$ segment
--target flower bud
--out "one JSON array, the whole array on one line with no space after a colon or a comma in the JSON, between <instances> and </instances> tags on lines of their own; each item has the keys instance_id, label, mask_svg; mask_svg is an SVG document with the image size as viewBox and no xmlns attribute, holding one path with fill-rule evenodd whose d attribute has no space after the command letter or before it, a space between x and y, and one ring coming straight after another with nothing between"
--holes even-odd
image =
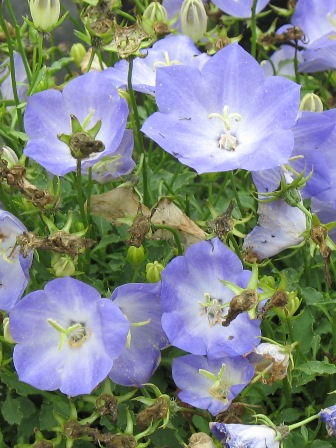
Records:
<instances>
[{"instance_id":1,"label":"flower bud","mask_svg":"<svg viewBox=\"0 0 336 448\"><path fill-rule=\"evenodd\" d=\"M202 0L184 0L180 11L180 15L181 27L182 33L190 37L194 42L198 42L203 37L207 27L207 16Z\"/></svg>"},{"instance_id":2,"label":"flower bud","mask_svg":"<svg viewBox=\"0 0 336 448\"><path fill-rule=\"evenodd\" d=\"M73 59L76 66L79 68L81 67L81 64L86 54L86 50L83 44L81 43L75 43L77 44L73 44L70 50L70 55Z\"/></svg>"},{"instance_id":3,"label":"flower bud","mask_svg":"<svg viewBox=\"0 0 336 448\"><path fill-rule=\"evenodd\" d=\"M56 25L59 19L60 13L60 0L30 0L29 5L32 18L34 25L39 31L46 32L50 32Z\"/></svg>"},{"instance_id":4,"label":"flower bud","mask_svg":"<svg viewBox=\"0 0 336 448\"><path fill-rule=\"evenodd\" d=\"M75 264L72 258L67 255L63 255L59 254L55 253L57 254L54 254L51 260L51 270L55 277L63 277L70 276L74 275L76 271Z\"/></svg>"},{"instance_id":5,"label":"flower bud","mask_svg":"<svg viewBox=\"0 0 336 448\"><path fill-rule=\"evenodd\" d=\"M7 316L3 321L3 326L4 338L6 342L14 344L15 342L12 338L10 333L9 324L9 319Z\"/></svg>"},{"instance_id":6,"label":"flower bud","mask_svg":"<svg viewBox=\"0 0 336 448\"><path fill-rule=\"evenodd\" d=\"M167 23L168 17L166 10L159 2L155 1L150 3L147 7L143 13L142 20L141 24L144 30L150 35L155 34L154 26L159 23Z\"/></svg>"},{"instance_id":7,"label":"flower bud","mask_svg":"<svg viewBox=\"0 0 336 448\"><path fill-rule=\"evenodd\" d=\"M136 267L138 267L144 261L146 257L144 247L141 245L140 247L130 246L128 249L127 254L127 258L130 263Z\"/></svg>"},{"instance_id":8,"label":"flower bud","mask_svg":"<svg viewBox=\"0 0 336 448\"><path fill-rule=\"evenodd\" d=\"M2 146L0 149L0 158L6 161L8 165L6 166L10 169L15 165L19 164L18 163L18 158L15 152L10 147L6 146Z\"/></svg>"},{"instance_id":9,"label":"flower bud","mask_svg":"<svg viewBox=\"0 0 336 448\"><path fill-rule=\"evenodd\" d=\"M323 104L320 98L316 94L312 93L307 93L302 99L300 103L300 111L321 112L323 112Z\"/></svg>"},{"instance_id":10,"label":"flower bud","mask_svg":"<svg viewBox=\"0 0 336 448\"><path fill-rule=\"evenodd\" d=\"M146 276L147 280L151 283L155 283L161 281L161 272L163 271L164 267L164 266L157 261L154 261L154 263L148 263L146 266Z\"/></svg>"}]
</instances>

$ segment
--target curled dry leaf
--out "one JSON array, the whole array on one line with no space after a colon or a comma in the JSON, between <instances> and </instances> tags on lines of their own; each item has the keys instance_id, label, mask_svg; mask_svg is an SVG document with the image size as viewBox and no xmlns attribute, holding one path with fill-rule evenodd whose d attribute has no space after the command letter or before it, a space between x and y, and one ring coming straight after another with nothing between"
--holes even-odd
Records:
<instances>
[{"instance_id":1,"label":"curled dry leaf","mask_svg":"<svg viewBox=\"0 0 336 448\"><path fill-rule=\"evenodd\" d=\"M156 207L151 211L141 203L132 188L126 188L122 187L99 195L95 195L91 197L91 210L92 214L103 217L116 225L125 223L131 226L136 218L139 214L149 219L155 230L155 225L163 225L178 230L180 234L181 242L187 246L199 241L206 239L207 234L199 227L172 202L166 198L161 199ZM172 239L172 233L168 230L164 229L156 229L150 238L159 239Z\"/></svg>"}]
</instances>

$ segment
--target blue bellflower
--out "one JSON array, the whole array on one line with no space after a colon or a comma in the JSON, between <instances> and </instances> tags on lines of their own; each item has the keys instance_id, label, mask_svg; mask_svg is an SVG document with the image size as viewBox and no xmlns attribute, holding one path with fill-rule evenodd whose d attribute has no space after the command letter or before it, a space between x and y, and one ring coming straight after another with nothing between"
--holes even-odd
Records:
<instances>
[{"instance_id":1,"label":"blue bellflower","mask_svg":"<svg viewBox=\"0 0 336 448\"><path fill-rule=\"evenodd\" d=\"M159 110L148 118L142 127L142 131L157 143L166 151L178 158L180 162L195 169L199 173L226 171L238 168L249 170L265 169L277 166L287 161L293 149L294 139L291 129L294 123L298 111L300 86L289 80L279 77L269 77L265 79L262 69L252 56L236 44L230 44L209 59L200 70L190 66L172 66L157 72L157 85L156 98Z\"/></svg>"},{"instance_id":2,"label":"blue bellflower","mask_svg":"<svg viewBox=\"0 0 336 448\"><path fill-rule=\"evenodd\" d=\"M134 386L139 387L148 382L161 361L160 351L168 346L169 342L161 326L161 319L160 290L161 286L159 283L149 284L133 283L135 284L126 284L116 288L111 297L114 304L118 306L131 325L128 341L119 357L114 361L113 366L109 374L110 377L115 383L126 386Z\"/></svg>"},{"instance_id":3,"label":"blue bellflower","mask_svg":"<svg viewBox=\"0 0 336 448\"><path fill-rule=\"evenodd\" d=\"M336 8L336 0L323 1L315 0L298 0L291 22L295 26L299 26L303 31L305 35L305 43L301 43L305 48L301 53L304 60L299 66L299 72L317 72L327 70L336 70L336 18L335 14Z\"/></svg>"},{"instance_id":4,"label":"blue bellflower","mask_svg":"<svg viewBox=\"0 0 336 448\"><path fill-rule=\"evenodd\" d=\"M252 15L252 8L253 0L213 0L213 3L220 9L227 14L235 17L243 19L250 18ZM256 11L257 14L263 10L270 1L271 0L257 0Z\"/></svg>"},{"instance_id":5,"label":"blue bellflower","mask_svg":"<svg viewBox=\"0 0 336 448\"><path fill-rule=\"evenodd\" d=\"M190 65L200 68L210 58L205 54L200 52L188 36L180 35L176 36L172 35L168 35L163 39L156 42L153 47L142 51L143 56L135 58L133 63L132 80L132 86L134 90L152 95L155 95L156 75L158 69L164 68L176 65ZM105 74L110 78L114 85L127 87L127 81L129 64L126 60L121 60L112 67L105 70Z\"/></svg>"},{"instance_id":6,"label":"blue bellflower","mask_svg":"<svg viewBox=\"0 0 336 448\"><path fill-rule=\"evenodd\" d=\"M14 58L15 78L17 89L18 98L21 102L25 101L27 95L28 85L28 80L23 61L22 57L19 53L15 53ZM1 97L5 100L14 100L14 95L12 87L12 82L11 75L9 69L9 59L6 59L0 66L0 80L2 80L0 87Z\"/></svg>"},{"instance_id":7,"label":"blue bellflower","mask_svg":"<svg viewBox=\"0 0 336 448\"><path fill-rule=\"evenodd\" d=\"M233 424L215 423L210 423L210 429L217 439L222 443L225 448L280 448L280 443L276 439L277 434L275 430L265 425L253 425Z\"/></svg>"},{"instance_id":8,"label":"blue bellflower","mask_svg":"<svg viewBox=\"0 0 336 448\"><path fill-rule=\"evenodd\" d=\"M115 303L107 299L102 299L98 291L94 288L78 280L68 277L55 279L46 284L43 290L39 290L32 292L23 298L12 310L9 315L11 336L17 344L14 349L13 359L15 368L20 380L42 390L52 391L58 389L65 394L72 396L83 394L89 394L98 384L106 378L112 368L113 362L121 353L125 346L130 324Z\"/></svg>"},{"instance_id":9,"label":"blue bellflower","mask_svg":"<svg viewBox=\"0 0 336 448\"><path fill-rule=\"evenodd\" d=\"M321 420L325 423L327 431L329 436L336 436L336 405L334 405L320 411L320 416Z\"/></svg>"},{"instance_id":10,"label":"blue bellflower","mask_svg":"<svg viewBox=\"0 0 336 448\"><path fill-rule=\"evenodd\" d=\"M95 146L81 160L81 169L86 170L104 157L115 155L123 138L128 114L128 107L126 101L120 97L116 89L104 73L95 71L74 78L65 86L62 92L52 89L37 93L28 99L24 119L24 124L29 140L24 152L26 156L30 157L40 164L51 173L60 176L76 170L77 162L76 158L70 149L71 145L76 146L76 136L87 137L91 129L98 129L94 141L90 140L88 144L100 143L96 151ZM72 126L74 119L78 120L84 131L74 133ZM61 135L71 137L70 146L60 139ZM51 115L50 111L55 111Z\"/></svg>"},{"instance_id":11,"label":"blue bellflower","mask_svg":"<svg viewBox=\"0 0 336 448\"><path fill-rule=\"evenodd\" d=\"M191 405L201 409L207 409L213 416L228 409L232 401L249 383L253 377L254 373L254 367L250 364L248 360L242 357L227 357L215 359L208 359L203 356L191 355L188 355L173 359L172 372L173 378L176 385L181 391L177 394L181 400Z\"/></svg>"},{"instance_id":12,"label":"blue bellflower","mask_svg":"<svg viewBox=\"0 0 336 448\"><path fill-rule=\"evenodd\" d=\"M8 312L20 299L26 287L29 280L29 272L32 262L33 253L31 250L25 259L20 252L20 246L16 244L16 237L28 231L24 225L17 218L7 211L0 210L0 248L1 252L0 265L0 309Z\"/></svg>"},{"instance_id":13,"label":"blue bellflower","mask_svg":"<svg viewBox=\"0 0 336 448\"><path fill-rule=\"evenodd\" d=\"M235 253L226 247L217 237L209 241L202 241L189 247L184 256L177 257L171 261L161 273L162 283L161 301L162 305L162 325L172 345L196 355L207 355L211 357L218 357L243 355L253 350L254 346L258 344L258 337L260 336L259 321L250 319L249 315L245 312L240 314L227 326L222 325L229 308L230 302L235 294L223 284L221 280L226 280L243 288L247 287L251 272L243 269L241 262Z\"/></svg>"}]
</instances>

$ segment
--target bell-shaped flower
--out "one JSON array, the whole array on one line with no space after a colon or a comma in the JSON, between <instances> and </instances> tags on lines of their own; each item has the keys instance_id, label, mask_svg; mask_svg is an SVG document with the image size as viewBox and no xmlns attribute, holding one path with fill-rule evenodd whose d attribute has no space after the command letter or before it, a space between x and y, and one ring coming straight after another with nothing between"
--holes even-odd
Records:
<instances>
[{"instance_id":1,"label":"bell-shaped flower","mask_svg":"<svg viewBox=\"0 0 336 448\"><path fill-rule=\"evenodd\" d=\"M215 359L208 359L203 356L188 355L173 359L172 372L173 378L176 385L181 390L178 394L179 398L184 402L201 409L207 409L213 416L228 409L232 401L249 383L253 377L254 373L254 367L250 364L248 360L242 357L227 357Z\"/></svg>"},{"instance_id":2,"label":"bell-shaped flower","mask_svg":"<svg viewBox=\"0 0 336 448\"><path fill-rule=\"evenodd\" d=\"M306 217L303 211L296 207L292 206L280 199L269 203L259 203L258 208L259 217L257 226L248 234L244 240L243 249L248 255L250 260L253 253L256 257L258 261L271 257L288 248L300 244L303 240L302 234L307 228Z\"/></svg>"},{"instance_id":3,"label":"bell-shaped flower","mask_svg":"<svg viewBox=\"0 0 336 448\"><path fill-rule=\"evenodd\" d=\"M213 3L220 9L227 14L239 18L250 18L252 15L252 10L253 0L213 0ZM257 14L264 9L271 0L258 0L256 6L256 12Z\"/></svg>"},{"instance_id":4,"label":"bell-shaped flower","mask_svg":"<svg viewBox=\"0 0 336 448\"><path fill-rule=\"evenodd\" d=\"M162 325L172 345L196 355L207 355L211 357L218 357L243 355L251 351L258 342L258 336L260 336L259 321L251 319L246 311L241 313L226 326L225 319L229 311L230 303L235 294L224 284L223 280L233 283L243 288L247 286L252 272L243 269L241 262L235 253L226 247L217 237L216 238L208 241L202 241L189 247L184 256L175 257L161 273L162 281L161 301L163 310Z\"/></svg>"},{"instance_id":5,"label":"bell-shaped flower","mask_svg":"<svg viewBox=\"0 0 336 448\"><path fill-rule=\"evenodd\" d=\"M295 26L299 26L303 31L305 35L305 42L303 42L304 50L301 54L304 60L299 66L299 72L317 72L327 70L336 70L336 47L335 34L336 15L335 17L336 4L336 0L330 0L327 2L321 2L318 0L298 0L291 22Z\"/></svg>"},{"instance_id":6,"label":"bell-shaped flower","mask_svg":"<svg viewBox=\"0 0 336 448\"><path fill-rule=\"evenodd\" d=\"M333 405L320 411L320 416L321 420L325 423L327 431L329 436L336 436L336 405Z\"/></svg>"},{"instance_id":7,"label":"bell-shaped flower","mask_svg":"<svg viewBox=\"0 0 336 448\"><path fill-rule=\"evenodd\" d=\"M90 393L98 384L106 378L112 368L113 362L120 354L125 346L130 324L115 303L107 299L102 299L98 291L94 288L78 280L69 277L65 277L48 282L43 289L32 292L23 298L10 312L10 333L16 344L13 356L14 365L20 380L29 384L39 389L51 391L59 389L64 393L71 396Z\"/></svg>"},{"instance_id":8,"label":"bell-shaped flower","mask_svg":"<svg viewBox=\"0 0 336 448\"><path fill-rule=\"evenodd\" d=\"M218 440L222 443L225 448L235 448L239 447L258 448L280 448L280 443L277 439L277 432L272 428L266 425L254 425L232 424L228 424L213 422L210 426L211 431Z\"/></svg>"},{"instance_id":9,"label":"bell-shaped flower","mask_svg":"<svg viewBox=\"0 0 336 448\"><path fill-rule=\"evenodd\" d=\"M34 25L39 31L46 32L50 32L56 25L58 21L60 14L60 0L30 0L29 5Z\"/></svg>"},{"instance_id":10,"label":"bell-shaped flower","mask_svg":"<svg viewBox=\"0 0 336 448\"><path fill-rule=\"evenodd\" d=\"M105 157L115 155L123 138L128 114L128 107L126 101L120 97L116 89L104 73L95 71L74 78L65 86L62 92L54 89L45 90L29 97L24 117L24 125L29 141L25 149L25 155L33 159L53 174L61 176L76 169L79 160L84 171Z\"/></svg>"},{"instance_id":11,"label":"bell-shaped flower","mask_svg":"<svg viewBox=\"0 0 336 448\"><path fill-rule=\"evenodd\" d=\"M10 213L4 210L0 210L0 249L1 253L0 264L0 309L8 312L20 299L27 285L29 278L29 272L32 262L33 253L31 250L25 259L20 252L20 247L16 242L16 237L21 234L28 231L24 225L14 216Z\"/></svg>"},{"instance_id":12,"label":"bell-shaped flower","mask_svg":"<svg viewBox=\"0 0 336 448\"><path fill-rule=\"evenodd\" d=\"M14 56L15 80L17 91L19 101L23 101L26 99L28 87L28 80L23 61L20 53L15 53ZM1 98L4 100L14 100L14 96L12 84L12 80L9 68L9 59L6 59L0 66L0 86Z\"/></svg>"},{"instance_id":13,"label":"bell-shaped flower","mask_svg":"<svg viewBox=\"0 0 336 448\"><path fill-rule=\"evenodd\" d=\"M291 81L280 77L271 77L265 78L262 69L253 57L235 43L221 50L209 59L200 70L190 66L173 66L157 72L157 83L156 98L159 110L148 118L142 127L142 131L157 143L166 151L178 158L180 162L195 169L199 173L226 171L238 168L249 170L265 169L280 165L288 160L293 149L294 139L291 129L295 121L299 105L299 86Z\"/></svg>"},{"instance_id":14,"label":"bell-shaped flower","mask_svg":"<svg viewBox=\"0 0 336 448\"><path fill-rule=\"evenodd\" d=\"M152 48L141 50L144 56L135 58L133 63L132 80L132 86L134 90L152 95L155 95L157 70L159 69L177 65L191 65L200 68L209 58L206 54L202 54L196 47L191 39L187 36L178 35L178 36L170 35L155 43ZM110 78L114 85L127 87L127 81L129 64L126 60L121 60L112 67L105 70L106 75Z\"/></svg>"},{"instance_id":15,"label":"bell-shaped flower","mask_svg":"<svg viewBox=\"0 0 336 448\"><path fill-rule=\"evenodd\" d=\"M121 142L117 150L110 156L106 156L99 160L92 168L92 178L96 180L99 183L103 184L128 174L133 170L135 163L132 158L134 146L133 131L126 129Z\"/></svg>"},{"instance_id":16,"label":"bell-shaped flower","mask_svg":"<svg viewBox=\"0 0 336 448\"><path fill-rule=\"evenodd\" d=\"M169 342L162 328L161 323L160 284L140 284L134 283L120 286L114 291L111 297L112 303L118 306L131 324L130 332L127 343L119 357L114 361L113 366L109 374L110 378L116 383L125 386L140 386L148 382L160 362L161 356L160 351L168 346Z\"/></svg>"}]
</instances>

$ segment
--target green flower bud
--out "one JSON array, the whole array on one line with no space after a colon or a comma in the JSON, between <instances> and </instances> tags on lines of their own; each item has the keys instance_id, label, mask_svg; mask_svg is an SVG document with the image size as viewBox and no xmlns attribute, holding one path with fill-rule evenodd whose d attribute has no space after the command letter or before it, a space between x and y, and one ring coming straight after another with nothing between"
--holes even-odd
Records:
<instances>
[{"instance_id":1,"label":"green flower bud","mask_svg":"<svg viewBox=\"0 0 336 448\"><path fill-rule=\"evenodd\" d=\"M55 276L56 277L63 277L70 276L74 275L76 271L75 264L73 259L67 255L62 255L57 253L52 256L51 263L51 271Z\"/></svg>"},{"instance_id":2,"label":"green flower bud","mask_svg":"<svg viewBox=\"0 0 336 448\"><path fill-rule=\"evenodd\" d=\"M146 258L144 247L141 245L140 247L130 246L128 249L127 254L127 258L130 263L135 266L138 267Z\"/></svg>"},{"instance_id":3,"label":"green flower bud","mask_svg":"<svg viewBox=\"0 0 336 448\"><path fill-rule=\"evenodd\" d=\"M86 50L83 44L81 43L75 43L77 44L73 44L70 50L70 55L73 59L76 66L79 68L81 67L81 64L86 54Z\"/></svg>"},{"instance_id":4,"label":"green flower bud","mask_svg":"<svg viewBox=\"0 0 336 448\"><path fill-rule=\"evenodd\" d=\"M154 261L154 263L148 263L146 266L146 276L147 280L151 283L155 283L161 280L161 272L163 271L164 267L162 264L157 261Z\"/></svg>"},{"instance_id":5,"label":"green flower bud","mask_svg":"<svg viewBox=\"0 0 336 448\"><path fill-rule=\"evenodd\" d=\"M18 163L18 158L16 154L10 147L6 146L2 146L0 149L0 158L4 160L8 163L7 167L10 169L15 165L19 164Z\"/></svg>"},{"instance_id":6,"label":"green flower bud","mask_svg":"<svg viewBox=\"0 0 336 448\"><path fill-rule=\"evenodd\" d=\"M12 338L10 333L9 326L9 319L7 316L3 321L3 326L4 338L6 341L6 342L14 344L15 342Z\"/></svg>"},{"instance_id":7,"label":"green flower bud","mask_svg":"<svg viewBox=\"0 0 336 448\"><path fill-rule=\"evenodd\" d=\"M141 24L144 30L150 35L155 34L154 27L157 23L168 23L168 16L166 10L159 2L155 1L150 3L147 7L143 13L142 20Z\"/></svg>"},{"instance_id":8,"label":"green flower bud","mask_svg":"<svg viewBox=\"0 0 336 448\"><path fill-rule=\"evenodd\" d=\"M278 308L279 307L274 307L273 309L278 317L282 320L284 320L287 318L291 318L296 312L300 306L301 302L301 301L297 296L295 292L293 292L288 294L288 299L287 303L284 307Z\"/></svg>"},{"instance_id":9,"label":"green flower bud","mask_svg":"<svg viewBox=\"0 0 336 448\"><path fill-rule=\"evenodd\" d=\"M312 93L307 93L302 99L300 103L300 108L298 108L302 111L319 112L323 112L323 104L321 100L316 94Z\"/></svg>"},{"instance_id":10,"label":"green flower bud","mask_svg":"<svg viewBox=\"0 0 336 448\"><path fill-rule=\"evenodd\" d=\"M202 0L184 0L180 11L180 15L181 27L182 33L188 36L195 42L197 42L202 39L206 31L207 25L207 15Z\"/></svg>"},{"instance_id":11,"label":"green flower bud","mask_svg":"<svg viewBox=\"0 0 336 448\"><path fill-rule=\"evenodd\" d=\"M60 13L60 0L30 0L29 5L32 18L34 25L39 31L46 32L50 32L56 25L59 19Z\"/></svg>"}]
</instances>

